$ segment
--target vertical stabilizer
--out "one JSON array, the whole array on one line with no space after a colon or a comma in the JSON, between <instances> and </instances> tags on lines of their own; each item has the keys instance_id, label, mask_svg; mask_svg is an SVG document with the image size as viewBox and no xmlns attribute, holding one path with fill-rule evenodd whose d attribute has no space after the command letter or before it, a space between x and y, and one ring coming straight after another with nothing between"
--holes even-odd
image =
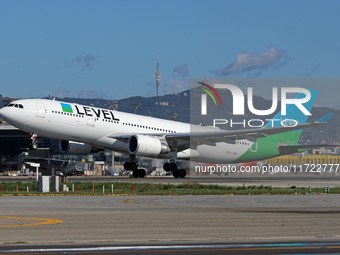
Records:
<instances>
[{"instance_id":1,"label":"vertical stabilizer","mask_svg":"<svg viewBox=\"0 0 340 255\"><path fill-rule=\"evenodd\" d=\"M286 107L286 115L282 115L282 110L275 115L274 118L269 121L264 127L269 127L282 126L282 120L288 125L293 124L291 125L306 123L309 116L304 114L295 104L288 104ZM291 131L279 134L276 135L288 140L297 143L302 133L303 129L298 129L300 130ZM311 97L309 101L301 104L307 109L310 113L315 101L319 91L307 89L311 92ZM307 96L303 93L298 93L293 99L302 99Z\"/></svg>"}]
</instances>

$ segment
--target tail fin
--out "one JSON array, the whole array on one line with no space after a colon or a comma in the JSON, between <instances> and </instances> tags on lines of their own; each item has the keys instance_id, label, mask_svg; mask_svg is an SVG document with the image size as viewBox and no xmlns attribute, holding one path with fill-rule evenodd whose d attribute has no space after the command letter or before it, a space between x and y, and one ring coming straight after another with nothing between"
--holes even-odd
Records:
<instances>
[{"instance_id":1,"label":"tail fin","mask_svg":"<svg viewBox=\"0 0 340 255\"><path fill-rule=\"evenodd\" d=\"M265 126L265 127L282 126L282 121L294 122L290 124L299 124L306 123L309 115L305 115L295 104L288 104L286 107L286 115L282 115L281 111L276 114L273 119L268 122ZM280 136L292 142L297 143L300 137L303 130L304 129L298 129L300 130L290 131L285 133L277 134ZM310 113L315 101L319 91L307 89L311 92L311 97L309 101L305 103L301 104L307 109ZM299 93L293 98L296 99L302 99L306 97L307 96L303 93Z\"/></svg>"}]
</instances>

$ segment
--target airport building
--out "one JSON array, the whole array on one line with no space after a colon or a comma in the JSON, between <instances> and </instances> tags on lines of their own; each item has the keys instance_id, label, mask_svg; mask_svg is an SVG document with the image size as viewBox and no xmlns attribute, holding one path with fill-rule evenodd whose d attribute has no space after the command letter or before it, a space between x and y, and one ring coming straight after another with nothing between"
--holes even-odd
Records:
<instances>
[{"instance_id":1,"label":"airport building","mask_svg":"<svg viewBox=\"0 0 340 255\"><path fill-rule=\"evenodd\" d=\"M39 163L41 167L39 170L43 175L51 175L64 173L62 175L116 175L124 171L123 163L127 160L127 156L121 154L108 151L103 151L98 153L86 155L70 155L62 154L59 149L59 140L42 137L37 137L38 149L36 150L30 150L29 146L31 143L30 135L26 132L22 131L11 125L2 121L0 124L0 172L15 171L21 171L22 174L27 174L33 170L35 170L26 162L32 162ZM140 161L143 162L146 169L150 166L152 160L144 159Z\"/></svg>"},{"instance_id":2,"label":"airport building","mask_svg":"<svg viewBox=\"0 0 340 255\"><path fill-rule=\"evenodd\" d=\"M310 155L312 154L299 155L293 154L295 155L289 155L277 157L265 160L266 163L273 165L277 165L300 164L339 164L340 160L340 155L328 154L322 154Z\"/></svg>"}]
</instances>

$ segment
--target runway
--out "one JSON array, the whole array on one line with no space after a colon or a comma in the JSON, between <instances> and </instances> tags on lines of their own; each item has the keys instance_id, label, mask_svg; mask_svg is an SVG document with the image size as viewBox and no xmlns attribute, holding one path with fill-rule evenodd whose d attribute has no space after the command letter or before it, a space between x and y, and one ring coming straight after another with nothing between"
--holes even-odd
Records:
<instances>
[{"instance_id":1,"label":"runway","mask_svg":"<svg viewBox=\"0 0 340 255\"><path fill-rule=\"evenodd\" d=\"M68 182L117 182L142 183L176 183L195 182L205 184L218 184L230 186L251 186L255 185L258 186L287 187L291 186L302 187L310 187L314 188L319 187L340 187L340 175L328 174L319 175L315 174L293 174L271 175L251 175L235 175L211 177L212 176L194 177L187 177L183 179L176 179L171 176L156 176L158 177L149 176L145 178L130 178L126 176L119 176L115 177L107 176L96 176L88 177L68 176ZM16 177L0 176L0 183L5 182L30 182L35 181L35 177L28 177L20 176Z\"/></svg>"},{"instance_id":2,"label":"runway","mask_svg":"<svg viewBox=\"0 0 340 255\"><path fill-rule=\"evenodd\" d=\"M71 196L63 197L0 197L1 208L0 227L1 244L12 244L17 242L34 243L92 243L161 242L186 241L197 242L264 241L306 241L328 239L338 240L340 236L338 224L340 217L340 195L302 195L260 196L253 195L249 196L165 196L75 197Z\"/></svg>"},{"instance_id":3,"label":"runway","mask_svg":"<svg viewBox=\"0 0 340 255\"><path fill-rule=\"evenodd\" d=\"M18 254L28 249L33 253L44 254L58 254L77 251L77 254L99 254L111 254L122 252L129 254L142 253L199 254L221 254L229 251L233 254L286 254L295 251L297 255L301 252L340 252L340 234L339 230L340 210L340 195L290 195L268 196L247 195L241 196L207 196L103 196L27 197L0 197L1 210L0 225L0 253L14 252ZM282 247L283 244L295 244L300 242L309 242L303 247ZM137 250L139 246L149 246L149 249ZM42 249L46 252L39 253L36 249Z\"/></svg>"}]
</instances>

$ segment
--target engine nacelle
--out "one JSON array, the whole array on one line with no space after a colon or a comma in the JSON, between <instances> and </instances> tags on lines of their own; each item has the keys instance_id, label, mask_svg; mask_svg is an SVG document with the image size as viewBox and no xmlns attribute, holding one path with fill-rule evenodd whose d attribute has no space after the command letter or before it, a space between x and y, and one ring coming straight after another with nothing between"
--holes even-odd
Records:
<instances>
[{"instance_id":1,"label":"engine nacelle","mask_svg":"<svg viewBox=\"0 0 340 255\"><path fill-rule=\"evenodd\" d=\"M91 153L95 153L98 152L98 149L88 144L80 143L71 141L61 140L59 143L59 148L61 152L65 154L76 155L87 155Z\"/></svg>"},{"instance_id":2,"label":"engine nacelle","mask_svg":"<svg viewBox=\"0 0 340 255\"><path fill-rule=\"evenodd\" d=\"M128 141L128 150L130 154L133 154L139 156L149 156L154 157L167 152L168 151L168 147L167 145L162 143L159 139L150 136L144 135L131 135Z\"/></svg>"}]
</instances>

